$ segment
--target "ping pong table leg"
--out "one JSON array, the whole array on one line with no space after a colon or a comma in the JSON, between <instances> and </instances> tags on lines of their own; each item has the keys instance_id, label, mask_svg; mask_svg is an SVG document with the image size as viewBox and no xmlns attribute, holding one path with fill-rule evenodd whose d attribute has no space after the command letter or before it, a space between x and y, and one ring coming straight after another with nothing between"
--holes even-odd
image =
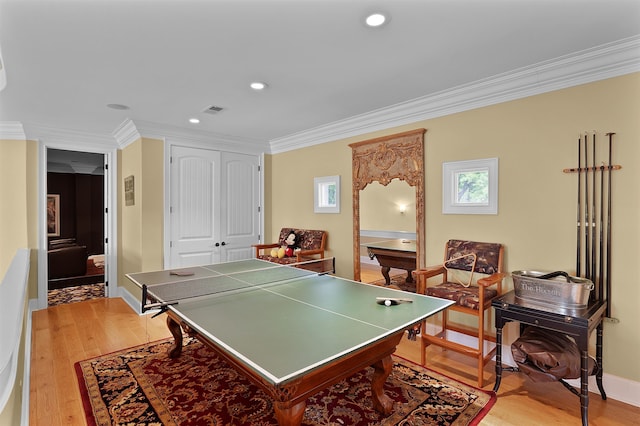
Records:
<instances>
[{"instance_id":1,"label":"ping pong table leg","mask_svg":"<svg viewBox=\"0 0 640 426\"><path fill-rule=\"evenodd\" d=\"M279 426L299 426L302 422L302 421L306 407L306 400L302 400L301 402L291 405L285 402L275 402L275 415Z\"/></svg>"},{"instance_id":2,"label":"ping pong table leg","mask_svg":"<svg viewBox=\"0 0 640 426\"><path fill-rule=\"evenodd\" d=\"M391 355L388 355L383 358L372 366L374 369L371 386L372 388L372 396L374 409L385 415L389 415L393 410L393 400L385 394L383 388L387 378L390 374L393 367L393 363Z\"/></svg>"},{"instance_id":3,"label":"ping pong table leg","mask_svg":"<svg viewBox=\"0 0 640 426\"><path fill-rule=\"evenodd\" d=\"M181 355L183 342L183 336L181 326L174 320L169 316L167 316L167 325L170 331L174 338L174 346L169 352L169 357L173 359L173 358L177 358Z\"/></svg>"}]
</instances>

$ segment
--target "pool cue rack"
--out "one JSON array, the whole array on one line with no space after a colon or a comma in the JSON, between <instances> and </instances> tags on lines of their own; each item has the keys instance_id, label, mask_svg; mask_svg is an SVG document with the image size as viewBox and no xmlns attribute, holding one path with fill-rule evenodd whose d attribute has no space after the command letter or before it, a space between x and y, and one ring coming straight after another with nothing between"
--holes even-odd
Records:
<instances>
[{"instance_id":1,"label":"pool cue rack","mask_svg":"<svg viewBox=\"0 0 640 426\"><path fill-rule=\"evenodd\" d=\"M597 166L596 131L582 134L578 137L578 167L563 169L563 173L577 173L577 211L576 234L576 275L590 280L594 283L595 287L590 296L590 301L597 300L606 300L606 317L611 321L611 241L612 229L611 222L612 200L612 171L620 170L623 166L613 164L612 158L613 132L606 133L608 141L608 164L603 161Z\"/></svg>"}]
</instances>

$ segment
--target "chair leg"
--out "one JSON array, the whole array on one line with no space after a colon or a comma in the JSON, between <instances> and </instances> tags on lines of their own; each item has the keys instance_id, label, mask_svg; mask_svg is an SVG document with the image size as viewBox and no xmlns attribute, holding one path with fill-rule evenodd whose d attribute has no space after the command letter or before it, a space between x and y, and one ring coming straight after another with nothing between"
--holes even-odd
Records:
<instances>
[{"instance_id":1,"label":"chair leg","mask_svg":"<svg viewBox=\"0 0 640 426\"><path fill-rule=\"evenodd\" d=\"M478 359L478 387L482 389L484 382L484 362L483 353L481 352Z\"/></svg>"},{"instance_id":2,"label":"chair leg","mask_svg":"<svg viewBox=\"0 0 640 426\"><path fill-rule=\"evenodd\" d=\"M425 340L423 337L424 334L426 334L427 321L425 319L422 323L420 331L420 335L418 337L420 341L421 355L421 365L424 366L426 365L426 347L429 346L425 344Z\"/></svg>"},{"instance_id":3,"label":"chair leg","mask_svg":"<svg viewBox=\"0 0 640 426\"><path fill-rule=\"evenodd\" d=\"M478 375L477 379L479 388L483 388L484 376L484 346L485 326L484 315L485 311L482 306L479 307L478 326Z\"/></svg>"},{"instance_id":4,"label":"chair leg","mask_svg":"<svg viewBox=\"0 0 640 426\"><path fill-rule=\"evenodd\" d=\"M447 320L448 322L448 309L444 309L446 310L442 311L442 330L443 336L446 340Z\"/></svg>"}]
</instances>

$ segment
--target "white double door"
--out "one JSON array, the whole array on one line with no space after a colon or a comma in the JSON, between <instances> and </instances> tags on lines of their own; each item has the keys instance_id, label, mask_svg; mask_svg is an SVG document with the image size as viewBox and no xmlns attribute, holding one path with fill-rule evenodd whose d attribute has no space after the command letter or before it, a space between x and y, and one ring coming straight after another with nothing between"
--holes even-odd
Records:
<instances>
[{"instance_id":1,"label":"white double door","mask_svg":"<svg viewBox=\"0 0 640 426\"><path fill-rule=\"evenodd\" d=\"M258 156L179 146L172 146L171 151L170 176L170 263L171 268L209 264L235 260L247 259L253 257L252 244L256 244L259 240L260 213L259 209L260 193L260 160Z\"/></svg>"}]
</instances>

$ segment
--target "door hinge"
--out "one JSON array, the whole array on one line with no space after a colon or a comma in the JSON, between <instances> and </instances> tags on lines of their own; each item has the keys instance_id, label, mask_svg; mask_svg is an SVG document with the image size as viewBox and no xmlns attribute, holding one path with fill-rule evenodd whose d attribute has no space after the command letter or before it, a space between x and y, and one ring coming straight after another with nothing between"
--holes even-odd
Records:
<instances>
[{"instance_id":1,"label":"door hinge","mask_svg":"<svg viewBox=\"0 0 640 426\"><path fill-rule=\"evenodd\" d=\"M105 170L108 170L108 164L105 164L104 167Z\"/></svg>"},{"instance_id":2,"label":"door hinge","mask_svg":"<svg viewBox=\"0 0 640 426\"><path fill-rule=\"evenodd\" d=\"M262 212L261 211L261 206L258 206L258 213Z\"/></svg>"},{"instance_id":3,"label":"door hinge","mask_svg":"<svg viewBox=\"0 0 640 426\"><path fill-rule=\"evenodd\" d=\"M105 244L108 244L108 238L105 238Z\"/></svg>"},{"instance_id":4,"label":"door hinge","mask_svg":"<svg viewBox=\"0 0 640 426\"><path fill-rule=\"evenodd\" d=\"M257 169L259 173L261 171L261 167L259 164Z\"/></svg>"},{"instance_id":5,"label":"door hinge","mask_svg":"<svg viewBox=\"0 0 640 426\"><path fill-rule=\"evenodd\" d=\"M170 248L174 247L173 246L173 242L171 240L169 244Z\"/></svg>"}]
</instances>

